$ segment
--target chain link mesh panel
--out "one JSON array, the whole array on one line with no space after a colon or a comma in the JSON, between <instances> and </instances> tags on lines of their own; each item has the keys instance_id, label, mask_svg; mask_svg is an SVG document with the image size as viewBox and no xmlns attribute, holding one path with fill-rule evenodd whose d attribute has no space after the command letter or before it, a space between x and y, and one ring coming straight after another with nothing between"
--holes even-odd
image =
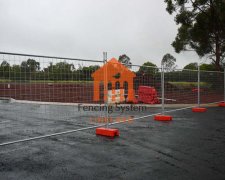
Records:
<instances>
[{"instance_id":1,"label":"chain link mesh panel","mask_svg":"<svg viewBox=\"0 0 225 180\"><path fill-rule=\"evenodd\" d=\"M93 94L94 94L92 73L98 69L103 65L103 61L75 59L68 59L27 55L5 54L0 54L0 102L1 130L0 134L1 138L0 142L12 141L20 139L27 138L54 133L91 126L98 124L96 121L105 116L105 111L95 111L94 113L83 108L84 105L96 103L93 100ZM103 94L103 87L100 83L100 93ZM98 103L102 103L104 99L100 99Z\"/></svg>"},{"instance_id":2,"label":"chain link mesh panel","mask_svg":"<svg viewBox=\"0 0 225 180\"><path fill-rule=\"evenodd\" d=\"M200 95L201 93L200 99L201 103L209 103L223 101L224 99L224 73L222 72L204 71L200 71Z\"/></svg>"},{"instance_id":3,"label":"chain link mesh panel","mask_svg":"<svg viewBox=\"0 0 225 180\"><path fill-rule=\"evenodd\" d=\"M156 113L162 113L162 93L164 92L164 101L168 108L173 107L169 105L176 104L175 110L183 106L190 107L198 104L198 92L200 95L200 102L205 104L222 101L224 100L224 73L220 72L200 71L200 89L198 89L198 71L194 70L185 70L175 69L172 71L150 66L128 65L119 63L115 58L104 62L102 61L65 58L5 53L0 53L0 102L1 130L0 134L1 138L0 143L15 141L28 138L38 137L48 134L52 134L100 126L104 126L108 123L119 123L128 122L150 116ZM163 90L162 82L164 85L164 91Z\"/></svg>"}]
</instances>

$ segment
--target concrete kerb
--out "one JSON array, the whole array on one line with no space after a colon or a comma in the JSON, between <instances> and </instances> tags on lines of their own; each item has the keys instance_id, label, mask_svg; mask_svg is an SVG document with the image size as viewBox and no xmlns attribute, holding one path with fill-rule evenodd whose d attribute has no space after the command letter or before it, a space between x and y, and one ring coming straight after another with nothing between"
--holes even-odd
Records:
<instances>
[{"instance_id":1,"label":"concrete kerb","mask_svg":"<svg viewBox=\"0 0 225 180\"><path fill-rule=\"evenodd\" d=\"M42 102L36 101L20 100L16 100L11 98L7 98L11 100L7 100L10 102L13 102L25 104L32 104L49 105L57 105L74 106L78 106L80 104L88 106L103 106L106 104L89 103L72 103L54 102ZM196 106L196 104L165 104L165 107L168 108L179 108L192 107ZM160 108L163 106L160 104L132 104L135 106L143 106L153 108ZM212 102L214 103L202 104L201 105L201 106L208 107L217 107L217 104L215 104L220 102ZM130 104L119 104L117 105L123 106L132 105ZM115 106L115 104L110 104L113 106ZM2 99L1 97L0 99Z\"/></svg>"}]
</instances>

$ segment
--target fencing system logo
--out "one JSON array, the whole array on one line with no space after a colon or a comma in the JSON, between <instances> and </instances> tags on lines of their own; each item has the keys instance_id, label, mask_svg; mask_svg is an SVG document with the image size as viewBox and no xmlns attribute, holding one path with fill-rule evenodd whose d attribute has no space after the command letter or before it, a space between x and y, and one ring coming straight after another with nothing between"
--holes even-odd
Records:
<instances>
[{"instance_id":1,"label":"fencing system logo","mask_svg":"<svg viewBox=\"0 0 225 180\"><path fill-rule=\"evenodd\" d=\"M130 102L134 102L135 98L134 91L134 87L133 80L136 76L137 75L128 68L122 64L121 64L117 59L113 58L112 59L105 63L102 67L97 70L91 75L94 80L94 89L93 100L96 101L100 101L100 84L103 83L104 87L104 101L110 103L119 103L125 101L125 97L127 97L126 101Z\"/></svg>"}]
</instances>

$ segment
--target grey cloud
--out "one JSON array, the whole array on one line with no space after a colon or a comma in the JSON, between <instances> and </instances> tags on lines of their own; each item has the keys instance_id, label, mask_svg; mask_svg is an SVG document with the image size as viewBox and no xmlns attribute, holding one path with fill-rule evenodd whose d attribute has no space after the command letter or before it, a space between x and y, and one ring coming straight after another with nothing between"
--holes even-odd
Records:
<instances>
[{"instance_id":1,"label":"grey cloud","mask_svg":"<svg viewBox=\"0 0 225 180\"><path fill-rule=\"evenodd\" d=\"M148 60L159 65L164 54L169 53L173 54L177 59L177 63L179 67L183 67L187 63L200 60L194 53L186 53L176 54L170 44L176 36L177 27L173 20L174 17L169 15L165 10L165 2L156 0L152 1L146 0L56 0L0 0L0 21L1 25L0 32L0 51L26 53L59 56L94 59L102 59L102 51L108 51L108 57L117 57L122 54L127 54L131 59L133 64L141 64Z\"/></svg>"}]
</instances>

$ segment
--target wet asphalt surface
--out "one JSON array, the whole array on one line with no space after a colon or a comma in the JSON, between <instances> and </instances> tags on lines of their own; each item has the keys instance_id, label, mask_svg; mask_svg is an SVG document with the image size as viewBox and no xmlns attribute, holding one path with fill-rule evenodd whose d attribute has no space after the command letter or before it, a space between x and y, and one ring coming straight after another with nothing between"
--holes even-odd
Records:
<instances>
[{"instance_id":1,"label":"wet asphalt surface","mask_svg":"<svg viewBox=\"0 0 225 180\"><path fill-rule=\"evenodd\" d=\"M61 136L54 137L6 146L0 146L0 179L52 179L56 180L67 179L173 179L225 179L225 108L210 107L206 113L192 113L190 109L170 113L174 119L172 122L160 122L154 121L152 117L147 118L130 123L119 124L112 126L120 130L120 137L112 139L95 135L94 129ZM66 110L61 107L49 107L36 105L0 104L0 143L66 130L97 124L86 120L94 113L79 113L72 107L67 107ZM142 113L142 115L157 112L157 109L150 109L149 112Z\"/></svg>"}]
</instances>

